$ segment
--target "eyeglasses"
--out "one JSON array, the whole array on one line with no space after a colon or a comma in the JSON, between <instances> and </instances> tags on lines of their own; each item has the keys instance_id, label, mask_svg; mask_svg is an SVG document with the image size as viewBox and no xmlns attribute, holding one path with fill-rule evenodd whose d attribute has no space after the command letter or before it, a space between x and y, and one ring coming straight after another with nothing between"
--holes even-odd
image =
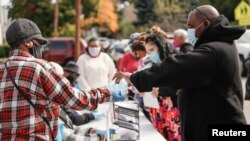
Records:
<instances>
[{"instance_id":1,"label":"eyeglasses","mask_svg":"<svg viewBox=\"0 0 250 141\"><path fill-rule=\"evenodd\" d=\"M155 42L160 42L160 38L159 40L158 36L154 35L149 35L146 39L146 43L151 41L152 42L157 43Z\"/></svg>"},{"instance_id":2,"label":"eyeglasses","mask_svg":"<svg viewBox=\"0 0 250 141\"><path fill-rule=\"evenodd\" d=\"M156 37L151 35L146 38L146 42L152 41L153 43L156 39Z\"/></svg>"},{"instance_id":3,"label":"eyeglasses","mask_svg":"<svg viewBox=\"0 0 250 141\"><path fill-rule=\"evenodd\" d=\"M204 18L210 21L209 17L204 13L200 11L197 7L193 7L191 10L191 11L195 10L199 11L197 12L204 17L206 17Z\"/></svg>"},{"instance_id":4,"label":"eyeglasses","mask_svg":"<svg viewBox=\"0 0 250 141\"><path fill-rule=\"evenodd\" d=\"M164 39L165 38L163 38L159 35L151 35L146 38L146 43L151 42L152 42L159 48L160 47L161 48L165 48L166 47L166 43Z\"/></svg>"}]
</instances>

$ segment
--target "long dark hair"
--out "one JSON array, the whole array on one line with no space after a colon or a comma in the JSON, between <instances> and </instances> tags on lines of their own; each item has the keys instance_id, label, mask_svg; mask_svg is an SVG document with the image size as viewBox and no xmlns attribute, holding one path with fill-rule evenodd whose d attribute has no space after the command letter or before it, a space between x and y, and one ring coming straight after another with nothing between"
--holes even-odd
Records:
<instances>
[{"instance_id":1,"label":"long dark hair","mask_svg":"<svg viewBox=\"0 0 250 141\"><path fill-rule=\"evenodd\" d=\"M158 49L159 53L159 54L161 61L165 59L171 55L177 53L177 51L173 48L171 44L169 44L165 38L162 35L152 34L147 37L145 42L146 44L151 42L151 43L155 44Z\"/></svg>"},{"instance_id":2,"label":"long dark hair","mask_svg":"<svg viewBox=\"0 0 250 141\"><path fill-rule=\"evenodd\" d=\"M143 42L139 41L136 41L131 45L131 49L133 52L138 51L145 51L146 53L146 50Z\"/></svg>"}]
</instances>

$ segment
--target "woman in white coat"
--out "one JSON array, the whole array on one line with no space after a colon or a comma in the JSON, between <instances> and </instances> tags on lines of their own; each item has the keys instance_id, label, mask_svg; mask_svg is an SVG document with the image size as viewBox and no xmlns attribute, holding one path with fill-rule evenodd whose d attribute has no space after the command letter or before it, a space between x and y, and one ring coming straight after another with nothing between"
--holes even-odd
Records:
<instances>
[{"instance_id":1,"label":"woman in white coat","mask_svg":"<svg viewBox=\"0 0 250 141\"><path fill-rule=\"evenodd\" d=\"M92 88L97 88L101 87L106 86L112 81L112 78L116 71L116 69L113 61L109 55L105 53L101 52L101 48L99 42L96 38L91 38L88 43L87 53L83 54L79 57L77 61L77 65L79 66L79 70L80 76L77 81L82 89L88 90Z\"/></svg>"}]
</instances>

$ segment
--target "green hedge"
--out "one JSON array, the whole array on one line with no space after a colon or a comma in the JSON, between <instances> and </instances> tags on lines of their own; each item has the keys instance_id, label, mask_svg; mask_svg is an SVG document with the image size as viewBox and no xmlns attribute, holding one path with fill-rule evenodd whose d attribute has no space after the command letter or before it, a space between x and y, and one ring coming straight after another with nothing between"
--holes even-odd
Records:
<instances>
[{"instance_id":1,"label":"green hedge","mask_svg":"<svg viewBox=\"0 0 250 141\"><path fill-rule=\"evenodd\" d=\"M10 48L8 45L4 44L5 45L1 45L0 48L0 58L5 58L9 56Z\"/></svg>"}]
</instances>

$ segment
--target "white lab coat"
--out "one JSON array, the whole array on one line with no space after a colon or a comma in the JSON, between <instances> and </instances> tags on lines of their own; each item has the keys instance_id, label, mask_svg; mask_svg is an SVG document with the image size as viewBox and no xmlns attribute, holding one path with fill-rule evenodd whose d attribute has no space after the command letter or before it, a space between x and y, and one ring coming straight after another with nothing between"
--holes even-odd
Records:
<instances>
[{"instance_id":1,"label":"white lab coat","mask_svg":"<svg viewBox=\"0 0 250 141\"><path fill-rule=\"evenodd\" d=\"M103 53L101 52L99 56L97 58L93 58L91 57L86 53L80 56L78 60L77 59L77 64L79 67L79 71L80 75L77 81L80 85L82 89L87 90L89 90L93 88L98 88L106 86L112 81L112 77L113 77L116 71L116 69L113 61L110 56L105 53Z\"/></svg>"}]
</instances>

